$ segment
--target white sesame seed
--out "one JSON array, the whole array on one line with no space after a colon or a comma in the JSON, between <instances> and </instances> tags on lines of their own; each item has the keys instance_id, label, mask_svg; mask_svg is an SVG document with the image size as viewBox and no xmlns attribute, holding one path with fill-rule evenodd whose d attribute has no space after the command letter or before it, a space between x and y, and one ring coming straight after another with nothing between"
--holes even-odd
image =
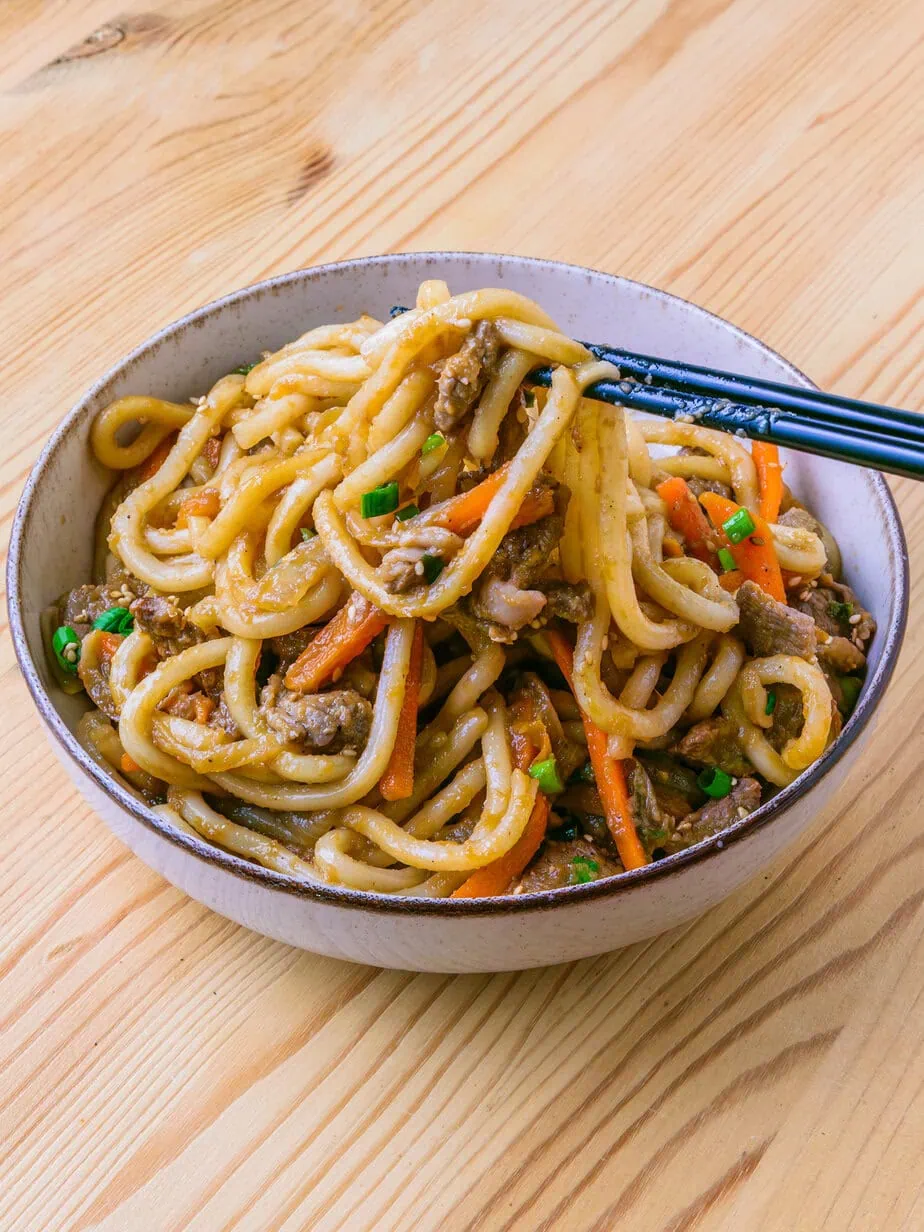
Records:
<instances>
[{"instance_id":1,"label":"white sesame seed","mask_svg":"<svg viewBox=\"0 0 924 1232\"><path fill-rule=\"evenodd\" d=\"M524 887L521 885L519 885L514 888L513 893L515 895L520 895L524 893Z\"/></svg>"},{"instance_id":2,"label":"white sesame seed","mask_svg":"<svg viewBox=\"0 0 924 1232\"><path fill-rule=\"evenodd\" d=\"M789 588L794 589L801 584L803 580L801 576L795 575L789 579L788 584Z\"/></svg>"},{"instance_id":3,"label":"white sesame seed","mask_svg":"<svg viewBox=\"0 0 924 1232\"><path fill-rule=\"evenodd\" d=\"M806 589L801 592L798 597L802 601L808 601L810 596L810 592Z\"/></svg>"},{"instance_id":4,"label":"white sesame seed","mask_svg":"<svg viewBox=\"0 0 924 1232\"><path fill-rule=\"evenodd\" d=\"M609 635L604 635L602 642L602 648L604 651L608 649L609 645Z\"/></svg>"},{"instance_id":5,"label":"white sesame seed","mask_svg":"<svg viewBox=\"0 0 924 1232\"><path fill-rule=\"evenodd\" d=\"M585 841L589 843L593 843L593 839L590 834L585 832L582 836Z\"/></svg>"},{"instance_id":6,"label":"white sesame seed","mask_svg":"<svg viewBox=\"0 0 924 1232\"><path fill-rule=\"evenodd\" d=\"M414 571L415 575L419 577L424 575L424 567L422 561L418 561L414 566Z\"/></svg>"},{"instance_id":7,"label":"white sesame seed","mask_svg":"<svg viewBox=\"0 0 924 1232\"><path fill-rule=\"evenodd\" d=\"M737 815L739 819L744 819L748 815L747 811L743 806L739 806L737 810Z\"/></svg>"},{"instance_id":8,"label":"white sesame seed","mask_svg":"<svg viewBox=\"0 0 924 1232\"><path fill-rule=\"evenodd\" d=\"M855 613L849 617L848 623L851 625L857 625L861 622L862 617L860 613Z\"/></svg>"}]
</instances>

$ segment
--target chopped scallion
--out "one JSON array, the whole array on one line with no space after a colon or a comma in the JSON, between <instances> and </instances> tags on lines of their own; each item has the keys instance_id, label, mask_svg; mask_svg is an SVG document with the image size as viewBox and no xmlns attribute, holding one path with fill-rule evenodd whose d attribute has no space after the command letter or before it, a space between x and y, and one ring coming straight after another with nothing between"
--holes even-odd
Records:
<instances>
[{"instance_id":1,"label":"chopped scallion","mask_svg":"<svg viewBox=\"0 0 924 1232\"><path fill-rule=\"evenodd\" d=\"M765 707L765 714L769 716L773 714L777 703L777 696L774 690L769 690L767 694L767 699Z\"/></svg>"},{"instance_id":2,"label":"chopped scallion","mask_svg":"<svg viewBox=\"0 0 924 1232\"><path fill-rule=\"evenodd\" d=\"M361 515L365 518L372 518L394 512L398 508L399 500L399 490L397 481L392 481L363 494L361 498Z\"/></svg>"},{"instance_id":3,"label":"chopped scallion","mask_svg":"<svg viewBox=\"0 0 924 1232\"><path fill-rule=\"evenodd\" d=\"M707 795L714 799L721 799L729 795L732 789L732 779L727 773L717 767L710 767L698 775L697 780L699 786Z\"/></svg>"},{"instance_id":4,"label":"chopped scallion","mask_svg":"<svg viewBox=\"0 0 924 1232\"><path fill-rule=\"evenodd\" d=\"M395 515L398 520L403 522L418 515L420 511L416 504L410 504L396 511Z\"/></svg>"},{"instance_id":5,"label":"chopped scallion","mask_svg":"<svg viewBox=\"0 0 924 1232\"><path fill-rule=\"evenodd\" d=\"M95 629L118 634L122 636L128 636L134 629L134 618L126 607L114 607L102 612L93 622L91 626Z\"/></svg>"},{"instance_id":6,"label":"chopped scallion","mask_svg":"<svg viewBox=\"0 0 924 1232\"><path fill-rule=\"evenodd\" d=\"M734 571L737 567L734 557L728 549L723 547L718 550L718 558L721 566L724 572Z\"/></svg>"},{"instance_id":7,"label":"chopped scallion","mask_svg":"<svg viewBox=\"0 0 924 1232\"><path fill-rule=\"evenodd\" d=\"M733 515L724 522L722 528L732 544L739 544L755 532L756 526L750 512L742 506Z\"/></svg>"},{"instance_id":8,"label":"chopped scallion","mask_svg":"<svg viewBox=\"0 0 924 1232\"><path fill-rule=\"evenodd\" d=\"M849 716L855 706L862 688L862 681L858 677L849 675L837 677L843 699L843 712Z\"/></svg>"},{"instance_id":9,"label":"chopped scallion","mask_svg":"<svg viewBox=\"0 0 924 1232\"><path fill-rule=\"evenodd\" d=\"M438 556L426 554L420 559L423 566L423 572L426 582L431 585L438 578L444 567L444 561Z\"/></svg>"},{"instance_id":10,"label":"chopped scallion","mask_svg":"<svg viewBox=\"0 0 924 1232\"><path fill-rule=\"evenodd\" d=\"M847 624L854 611L854 605L849 602L832 601L828 606L828 611L831 617L843 624Z\"/></svg>"},{"instance_id":11,"label":"chopped scallion","mask_svg":"<svg viewBox=\"0 0 924 1232\"><path fill-rule=\"evenodd\" d=\"M75 630L69 626L60 626L55 631L52 637L52 646L57 662L63 671L71 675L76 675L80 654L81 642Z\"/></svg>"},{"instance_id":12,"label":"chopped scallion","mask_svg":"<svg viewBox=\"0 0 924 1232\"><path fill-rule=\"evenodd\" d=\"M442 447L445 443L445 438L440 432L436 432L428 436L424 442L421 451L422 456L426 456L430 453Z\"/></svg>"},{"instance_id":13,"label":"chopped scallion","mask_svg":"<svg viewBox=\"0 0 924 1232\"><path fill-rule=\"evenodd\" d=\"M575 857L572 861L572 868L569 879L571 884L586 884L596 879L596 874L600 871L598 862L588 857Z\"/></svg>"},{"instance_id":14,"label":"chopped scallion","mask_svg":"<svg viewBox=\"0 0 924 1232\"><path fill-rule=\"evenodd\" d=\"M237 374L245 376L249 374L257 365L257 361L253 363L242 365L232 370L232 374Z\"/></svg>"},{"instance_id":15,"label":"chopped scallion","mask_svg":"<svg viewBox=\"0 0 924 1232\"><path fill-rule=\"evenodd\" d=\"M530 776L537 780L540 790L547 795L560 793L565 789L558 770L556 759L553 755L540 761L533 763L529 768L528 772Z\"/></svg>"},{"instance_id":16,"label":"chopped scallion","mask_svg":"<svg viewBox=\"0 0 924 1232\"><path fill-rule=\"evenodd\" d=\"M302 541L309 541L317 536L317 532L311 528L299 527Z\"/></svg>"}]
</instances>

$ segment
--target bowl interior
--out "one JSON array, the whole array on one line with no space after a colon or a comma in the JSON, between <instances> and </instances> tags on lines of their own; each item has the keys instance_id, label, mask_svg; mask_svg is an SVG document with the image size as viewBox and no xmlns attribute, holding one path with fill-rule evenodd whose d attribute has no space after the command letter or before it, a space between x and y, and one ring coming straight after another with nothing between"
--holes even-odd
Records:
<instances>
[{"instance_id":1,"label":"bowl interior","mask_svg":"<svg viewBox=\"0 0 924 1232\"><path fill-rule=\"evenodd\" d=\"M178 401L206 392L217 377L323 322L349 320L366 311L384 320L393 304L412 304L420 280L444 277L454 292L486 286L506 286L534 298L574 337L804 385L808 380L765 346L724 321L664 293L613 276L547 261L480 254L439 253L400 255L347 262L297 273L232 294L170 326L135 350L92 388L63 422L34 469L14 524L10 562L11 623L27 677L48 718L51 709L72 731L86 703L61 693L53 684L45 662L39 628L40 613L56 596L90 578L93 521L111 479L92 459L88 445L89 426L96 412L117 396L147 393ZM829 526L842 547L846 576L880 624L871 654L871 679L887 676L896 657L904 620L906 565L903 536L885 481L873 472L804 455L788 455L786 479L797 495Z\"/></svg>"}]
</instances>

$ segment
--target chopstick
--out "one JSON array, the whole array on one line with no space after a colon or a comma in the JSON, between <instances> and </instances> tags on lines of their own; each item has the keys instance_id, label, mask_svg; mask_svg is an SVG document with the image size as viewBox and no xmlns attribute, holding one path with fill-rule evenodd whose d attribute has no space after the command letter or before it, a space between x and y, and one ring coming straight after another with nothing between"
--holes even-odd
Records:
<instances>
[{"instance_id":1,"label":"chopstick","mask_svg":"<svg viewBox=\"0 0 924 1232\"><path fill-rule=\"evenodd\" d=\"M699 423L706 427L914 479L924 479L924 415L909 411L697 365L626 351L600 344L583 343L598 358L614 364L619 371L619 380L601 380L587 387L583 396L674 420ZM550 385L552 368L543 365L529 373L526 379L536 385ZM393 308L392 316L407 309Z\"/></svg>"},{"instance_id":2,"label":"chopstick","mask_svg":"<svg viewBox=\"0 0 924 1232\"><path fill-rule=\"evenodd\" d=\"M924 416L904 410L690 364L623 351L603 345L585 344L596 357L612 363L619 369L620 379L599 381L587 388L584 396L675 420L692 421L710 428L915 479L924 478ZM545 386L552 380L550 367L534 369L526 379Z\"/></svg>"}]
</instances>

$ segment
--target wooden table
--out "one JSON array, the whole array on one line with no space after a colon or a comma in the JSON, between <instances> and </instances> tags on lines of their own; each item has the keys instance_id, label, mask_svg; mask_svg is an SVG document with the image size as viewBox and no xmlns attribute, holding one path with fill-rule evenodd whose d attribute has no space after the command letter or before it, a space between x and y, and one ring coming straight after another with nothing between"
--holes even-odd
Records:
<instances>
[{"instance_id":1,"label":"wooden table","mask_svg":"<svg viewBox=\"0 0 924 1232\"><path fill-rule=\"evenodd\" d=\"M126 852L75 794L47 747L4 638L0 938L0 1213L3 1229L376 1229L888 1230L922 1228L924 880L920 777L924 646L915 605L906 650L864 763L801 845L729 901L687 928L623 952L564 968L478 978L409 975L355 967L297 952L240 929L186 899ZM0 8L4 191L0 197L4 377L2 517L9 522L26 472L60 416L95 376L158 326L228 290L294 266L380 251L458 247L553 256L622 273L691 298L766 339L829 389L913 407L923 404L921 0L466 0L301 3L296 0L8 0ZM924 565L924 489L896 483L918 578Z\"/></svg>"}]
</instances>

